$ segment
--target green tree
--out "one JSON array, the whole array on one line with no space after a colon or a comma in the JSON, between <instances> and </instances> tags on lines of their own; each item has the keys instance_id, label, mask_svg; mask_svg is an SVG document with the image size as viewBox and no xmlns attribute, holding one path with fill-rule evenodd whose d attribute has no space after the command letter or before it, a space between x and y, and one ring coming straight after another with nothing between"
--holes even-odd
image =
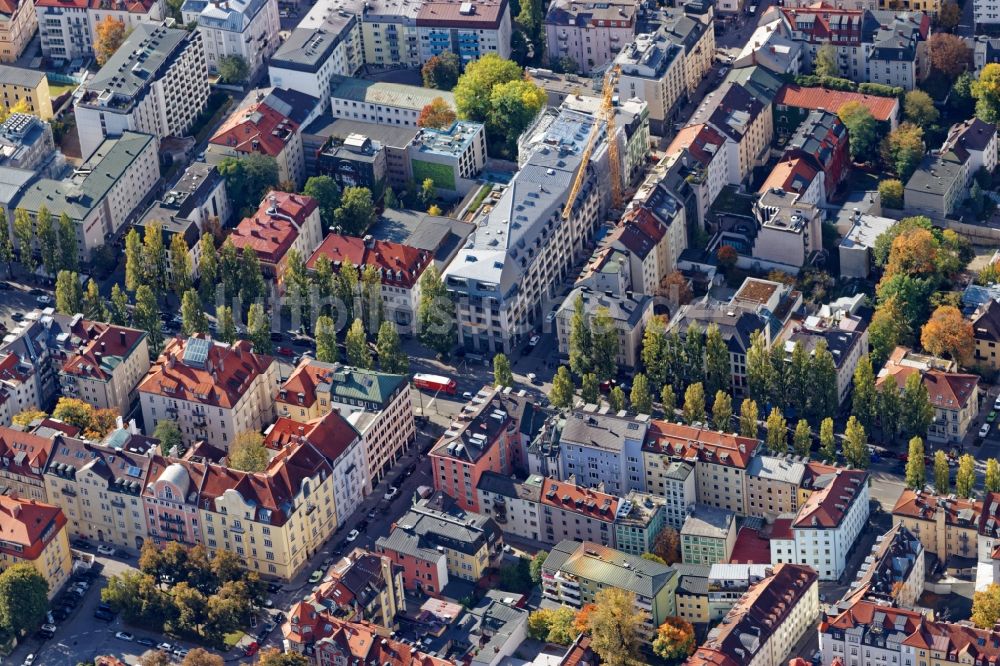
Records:
<instances>
[{"instance_id":1,"label":"green tree","mask_svg":"<svg viewBox=\"0 0 1000 666\"><path fill-rule=\"evenodd\" d=\"M829 43L825 43L817 50L814 62L814 74L820 77L840 77L840 71L837 59L837 51L835 46Z\"/></svg>"},{"instance_id":2,"label":"green tree","mask_svg":"<svg viewBox=\"0 0 1000 666\"><path fill-rule=\"evenodd\" d=\"M55 291L56 310L61 313L70 315L82 312L83 308L83 290L81 286L78 274L70 271L60 271L57 276Z\"/></svg>"},{"instance_id":3,"label":"green tree","mask_svg":"<svg viewBox=\"0 0 1000 666\"><path fill-rule=\"evenodd\" d=\"M846 425L843 447L844 456L846 461L857 469L866 469L870 463L870 452L868 446L867 435L864 428L855 416L851 416Z\"/></svg>"},{"instance_id":4,"label":"green tree","mask_svg":"<svg viewBox=\"0 0 1000 666\"><path fill-rule=\"evenodd\" d=\"M683 361L683 375L685 383L704 382L705 378L704 336L698 324L692 324L685 333L682 353Z\"/></svg>"},{"instance_id":5,"label":"green tree","mask_svg":"<svg viewBox=\"0 0 1000 666\"><path fill-rule=\"evenodd\" d=\"M903 122L884 139L881 146L881 154L886 165L893 169L902 181L907 181L919 165L926 151L923 139L923 130L915 124L908 122Z\"/></svg>"},{"instance_id":6,"label":"green tree","mask_svg":"<svg viewBox=\"0 0 1000 666\"><path fill-rule=\"evenodd\" d=\"M705 383L707 392L713 394L721 390L728 391L731 385L731 375L729 355L729 351L717 324L713 323L706 327L704 345Z\"/></svg>"},{"instance_id":7,"label":"green tree","mask_svg":"<svg viewBox=\"0 0 1000 666\"><path fill-rule=\"evenodd\" d=\"M494 87L504 83L520 80L523 75L520 67L514 62L505 60L494 54L487 55L468 64L463 74L459 77L453 90L458 113L461 118L481 122L487 121L492 111L491 98Z\"/></svg>"},{"instance_id":8,"label":"green tree","mask_svg":"<svg viewBox=\"0 0 1000 666\"><path fill-rule=\"evenodd\" d=\"M811 372L811 358L801 341L795 341L786 372L787 380L787 392L788 398L786 402L788 407L793 409L800 417L805 413L809 398L816 385Z\"/></svg>"},{"instance_id":9,"label":"green tree","mask_svg":"<svg viewBox=\"0 0 1000 666\"><path fill-rule=\"evenodd\" d=\"M241 157L224 157L216 167L226 181L227 191L234 208L241 217L251 216L268 191L277 187L279 183L279 171L277 161L272 157L257 153L252 153Z\"/></svg>"},{"instance_id":10,"label":"green tree","mask_svg":"<svg viewBox=\"0 0 1000 666\"><path fill-rule=\"evenodd\" d=\"M623 389L619 386L615 386L611 390L608 397L609 403L613 411L619 412L625 409L626 403L626 397Z\"/></svg>"},{"instance_id":11,"label":"green tree","mask_svg":"<svg viewBox=\"0 0 1000 666\"><path fill-rule=\"evenodd\" d=\"M360 319L355 319L348 331L345 340L347 362L352 366L359 368L371 369L373 363L371 352L368 344L367 337L364 327Z\"/></svg>"},{"instance_id":12,"label":"green tree","mask_svg":"<svg viewBox=\"0 0 1000 666\"><path fill-rule=\"evenodd\" d=\"M509 360L504 354L499 353L494 356L493 362L494 376L494 385L504 387L513 386L514 380Z\"/></svg>"},{"instance_id":13,"label":"green tree","mask_svg":"<svg viewBox=\"0 0 1000 666\"><path fill-rule=\"evenodd\" d=\"M820 431L820 453L823 458L830 462L836 462L837 458L837 445L835 436L833 419L828 417L821 422Z\"/></svg>"},{"instance_id":14,"label":"green tree","mask_svg":"<svg viewBox=\"0 0 1000 666\"><path fill-rule=\"evenodd\" d=\"M218 65L218 73L223 83L232 84L241 83L247 80L249 73L249 66L243 57L237 55L230 55L219 58Z\"/></svg>"},{"instance_id":15,"label":"green tree","mask_svg":"<svg viewBox=\"0 0 1000 666\"><path fill-rule=\"evenodd\" d=\"M612 587L599 591L595 597L592 611L587 614L586 626L591 636L591 646L605 666L627 666L635 662L642 639L641 634L642 626L648 619L648 613L636 609L634 592Z\"/></svg>"},{"instance_id":16,"label":"green tree","mask_svg":"<svg viewBox=\"0 0 1000 666\"><path fill-rule=\"evenodd\" d=\"M775 406L770 413L766 421L766 444L769 450L775 454L783 454L787 452L788 445L787 438L787 423L780 410Z\"/></svg>"},{"instance_id":17,"label":"green tree","mask_svg":"<svg viewBox=\"0 0 1000 666\"><path fill-rule=\"evenodd\" d=\"M145 284L140 284L135 293L135 306L133 312L133 322L136 327L147 332L147 341L151 358L157 358L163 346L163 336L156 298L151 288Z\"/></svg>"},{"instance_id":18,"label":"green tree","mask_svg":"<svg viewBox=\"0 0 1000 666\"><path fill-rule=\"evenodd\" d=\"M591 329L585 311L582 294L578 294L574 302L574 310L570 320L569 343L569 365L574 374L581 377L593 369L593 341ZM644 345L643 357L645 362L646 349Z\"/></svg>"},{"instance_id":19,"label":"green tree","mask_svg":"<svg viewBox=\"0 0 1000 666\"><path fill-rule=\"evenodd\" d=\"M110 319L110 323L120 326L131 326L131 313L129 309L129 303L127 295L121 288L119 284L115 283L112 287L110 302L110 309L109 313Z\"/></svg>"},{"instance_id":20,"label":"green tree","mask_svg":"<svg viewBox=\"0 0 1000 666\"><path fill-rule=\"evenodd\" d=\"M226 301L230 301L238 296L240 285L240 255L230 236L223 243L219 252L219 276L224 289ZM294 248L289 253L297 252Z\"/></svg>"},{"instance_id":21,"label":"green tree","mask_svg":"<svg viewBox=\"0 0 1000 666\"><path fill-rule=\"evenodd\" d=\"M683 415L685 422L689 424L698 423L704 423L706 420L706 401L703 384L699 383L691 384L686 390L683 411Z\"/></svg>"},{"instance_id":22,"label":"green tree","mask_svg":"<svg viewBox=\"0 0 1000 666\"><path fill-rule=\"evenodd\" d=\"M43 204L38 210L36 222L36 235L40 251L42 268L50 275L56 275L60 269L60 258L61 254L59 246L57 231L51 214Z\"/></svg>"},{"instance_id":23,"label":"green tree","mask_svg":"<svg viewBox=\"0 0 1000 666\"><path fill-rule=\"evenodd\" d=\"M493 87L490 97L490 112L486 121L486 131L488 140L492 138L493 145L499 144L501 154L515 155L517 150L517 139L545 106L547 102L547 93L531 80L520 79L498 84Z\"/></svg>"},{"instance_id":24,"label":"green tree","mask_svg":"<svg viewBox=\"0 0 1000 666\"><path fill-rule=\"evenodd\" d=\"M336 211L340 204L341 194L341 189L332 177L325 175L310 177L306 182L303 193L316 200L324 228L331 228L336 222Z\"/></svg>"},{"instance_id":25,"label":"green tree","mask_svg":"<svg viewBox=\"0 0 1000 666\"><path fill-rule=\"evenodd\" d=\"M231 308L224 305L219 305L216 309L216 324L217 328L216 337L222 342L228 344L232 344L238 339L238 335L235 318ZM187 293L194 292L192 290Z\"/></svg>"},{"instance_id":26,"label":"green tree","mask_svg":"<svg viewBox=\"0 0 1000 666\"><path fill-rule=\"evenodd\" d=\"M724 432L730 432L732 428L732 418L733 414L732 399L728 393L722 390L717 390L714 396L712 412L712 422L715 429Z\"/></svg>"},{"instance_id":27,"label":"green tree","mask_svg":"<svg viewBox=\"0 0 1000 666\"><path fill-rule=\"evenodd\" d=\"M436 189L433 179L429 178L425 178L422 182L420 190L417 197L423 206L429 206L434 200L436 196Z\"/></svg>"},{"instance_id":28,"label":"green tree","mask_svg":"<svg viewBox=\"0 0 1000 666\"><path fill-rule=\"evenodd\" d=\"M895 440L901 429L901 407L900 392L894 381L886 381L878 392L877 399L877 410L884 440L891 442Z\"/></svg>"},{"instance_id":29,"label":"green tree","mask_svg":"<svg viewBox=\"0 0 1000 666\"><path fill-rule=\"evenodd\" d=\"M540 609L531 613L528 620L529 635L538 640L561 645L569 645L574 641L578 633L573 626L576 615L575 611L567 606L562 606L555 609ZM502 589L510 589L506 587Z\"/></svg>"},{"instance_id":30,"label":"green tree","mask_svg":"<svg viewBox=\"0 0 1000 666\"><path fill-rule=\"evenodd\" d=\"M191 336L200 333L205 335L208 331L208 319L202 308L198 294L194 289L190 289L183 294L181 308L184 335Z\"/></svg>"},{"instance_id":31,"label":"green tree","mask_svg":"<svg viewBox=\"0 0 1000 666\"><path fill-rule=\"evenodd\" d=\"M375 222L375 210L371 191L364 187L349 187L344 189L340 204L335 211L335 222L345 233L360 236Z\"/></svg>"},{"instance_id":32,"label":"green tree","mask_svg":"<svg viewBox=\"0 0 1000 666\"><path fill-rule=\"evenodd\" d=\"M15 210L13 229L19 253L19 261L27 272L34 272L37 266L34 258L33 251L35 235L35 225L33 220L28 212L21 208Z\"/></svg>"},{"instance_id":33,"label":"green tree","mask_svg":"<svg viewBox=\"0 0 1000 666\"><path fill-rule=\"evenodd\" d=\"M630 401L633 411L639 414L652 414L652 397L648 380L644 374L638 373L634 377L630 395Z\"/></svg>"},{"instance_id":34,"label":"green tree","mask_svg":"<svg viewBox=\"0 0 1000 666\"><path fill-rule=\"evenodd\" d=\"M430 58L423 66L421 70L424 87L448 91L452 90L458 82L461 70L459 57L450 51L446 50Z\"/></svg>"},{"instance_id":35,"label":"green tree","mask_svg":"<svg viewBox=\"0 0 1000 666\"><path fill-rule=\"evenodd\" d=\"M290 301L290 311L294 318L299 317L300 325L307 327L312 320L312 312L310 296L310 283L304 257L295 247L287 252L285 267L282 278L283 283L286 287L286 292Z\"/></svg>"},{"instance_id":36,"label":"green tree","mask_svg":"<svg viewBox=\"0 0 1000 666\"><path fill-rule=\"evenodd\" d=\"M317 360L327 363L332 363L336 362L339 356L339 352L337 344L335 323L331 317L324 315L318 317L315 324L314 335L316 343L316 356Z\"/></svg>"},{"instance_id":37,"label":"green tree","mask_svg":"<svg viewBox=\"0 0 1000 666\"><path fill-rule=\"evenodd\" d=\"M934 417L934 409L929 400L928 388L924 384L919 373L912 373L907 378L902 392L900 396L900 410L902 429L906 435L924 437Z\"/></svg>"},{"instance_id":38,"label":"green tree","mask_svg":"<svg viewBox=\"0 0 1000 666\"><path fill-rule=\"evenodd\" d=\"M797 455L808 457L810 453L812 441L811 438L811 430L808 422L804 419L800 419L797 423L793 435L793 449Z\"/></svg>"},{"instance_id":39,"label":"green tree","mask_svg":"<svg viewBox=\"0 0 1000 666\"><path fill-rule=\"evenodd\" d=\"M934 483L936 492L941 495L946 495L950 493L950 470L947 456L943 450L939 450L935 452L933 460L934 464Z\"/></svg>"},{"instance_id":40,"label":"green tree","mask_svg":"<svg viewBox=\"0 0 1000 666\"><path fill-rule=\"evenodd\" d=\"M211 234L205 232L199 241L199 291L203 304L208 305L213 302L216 292L216 286L218 281L219 261L214 238Z\"/></svg>"},{"instance_id":41,"label":"green tree","mask_svg":"<svg viewBox=\"0 0 1000 666\"><path fill-rule=\"evenodd\" d=\"M600 305L596 311L591 323L593 340L593 362L594 370L600 380L604 381L612 378L617 372L618 359L620 348L618 332L607 308Z\"/></svg>"},{"instance_id":42,"label":"green tree","mask_svg":"<svg viewBox=\"0 0 1000 666\"><path fill-rule=\"evenodd\" d=\"M1000 119L1000 63L989 63L984 66L977 80L972 83L971 88L972 95L976 100L976 115L986 123L997 123Z\"/></svg>"},{"instance_id":43,"label":"green tree","mask_svg":"<svg viewBox=\"0 0 1000 666\"><path fill-rule=\"evenodd\" d=\"M243 302L248 303L263 297L266 293L266 284L262 272L257 252L248 247L244 247L240 256L239 271L240 297Z\"/></svg>"},{"instance_id":44,"label":"green tree","mask_svg":"<svg viewBox=\"0 0 1000 666\"><path fill-rule=\"evenodd\" d=\"M421 292L417 315L418 328L420 341L443 356L455 346L456 332L455 307L451 297L441 279L440 274L435 266L428 266L421 279Z\"/></svg>"},{"instance_id":45,"label":"green tree","mask_svg":"<svg viewBox=\"0 0 1000 666\"><path fill-rule=\"evenodd\" d=\"M162 224L155 222L146 226L144 230L143 245L141 254L143 283L149 286L158 297L164 292L165 286L167 259L166 250L163 239Z\"/></svg>"},{"instance_id":46,"label":"green tree","mask_svg":"<svg viewBox=\"0 0 1000 666\"><path fill-rule=\"evenodd\" d=\"M660 394L660 400L665 419L669 420L673 418L676 410L676 395L671 384L664 384Z\"/></svg>"},{"instance_id":47,"label":"green tree","mask_svg":"<svg viewBox=\"0 0 1000 666\"><path fill-rule=\"evenodd\" d=\"M3 210L0 210L0 261L6 265L8 276L11 276L11 265L14 260L15 253L11 235L10 228L6 214Z\"/></svg>"},{"instance_id":48,"label":"green tree","mask_svg":"<svg viewBox=\"0 0 1000 666\"><path fill-rule=\"evenodd\" d=\"M86 318L93 321L107 322L110 318L109 312L105 305L97 284L93 279L89 279L82 300L82 311Z\"/></svg>"},{"instance_id":49,"label":"green tree","mask_svg":"<svg viewBox=\"0 0 1000 666\"><path fill-rule=\"evenodd\" d=\"M739 424L740 436L747 437L753 439L757 439L759 424L759 416L757 402L750 398L745 398L741 404Z\"/></svg>"},{"instance_id":50,"label":"green tree","mask_svg":"<svg viewBox=\"0 0 1000 666\"><path fill-rule=\"evenodd\" d=\"M966 498L975 498L975 493L974 489L976 477L975 460L971 454L963 454L959 460L956 478L956 492L959 497Z\"/></svg>"},{"instance_id":51,"label":"green tree","mask_svg":"<svg viewBox=\"0 0 1000 666\"><path fill-rule=\"evenodd\" d=\"M904 101L904 113L906 120L922 128L926 129L936 123L940 115L930 95L919 89L915 89L906 93Z\"/></svg>"},{"instance_id":52,"label":"green tree","mask_svg":"<svg viewBox=\"0 0 1000 666\"><path fill-rule=\"evenodd\" d=\"M30 564L22 562L11 565L0 574L0 626L12 634L19 637L37 627L43 620L48 609L48 596L49 585L45 578Z\"/></svg>"},{"instance_id":53,"label":"green tree","mask_svg":"<svg viewBox=\"0 0 1000 666\"><path fill-rule=\"evenodd\" d=\"M919 437L914 437L910 439L908 447L908 456L905 471L905 477L906 487L915 490L922 490L926 482L926 469L924 447L923 440Z\"/></svg>"},{"instance_id":54,"label":"green tree","mask_svg":"<svg viewBox=\"0 0 1000 666\"><path fill-rule=\"evenodd\" d=\"M263 305L259 303L254 303L249 307L247 318L247 336L251 343L255 353L268 355L272 353L271 329L269 317Z\"/></svg>"},{"instance_id":55,"label":"green tree","mask_svg":"<svg viewBox=\"0 0 1000 666\"><path fill-rule=\"evenodd\" d=\"M773 372L766 341L761 331L757 330L751 334L751 344L747 354L747 379L749 396L759 404L765 404L769 402L770 388L772 384Z\"/></svg>"},{"instance_id":56,"label":"green tree","mask_svg":"<svg viewBox=\"0 0 1000 666\"><path fill-rule=\"evenodd\" d=\"M65 270L78 271L79 266L77 234L76 226L67 213L63 212L59 217L58 230L59 244L61 260L61 268ZM6 218L4 215L0 221L6 227Z\"/></svg>"},{"instance_id":57,"label":"green tree","mask_svg":"<svg viewBox=\"0 0 1000 666\"><path fill-rule=\"evenodd\" d=\"M309 666L309 660L301 654L294 652L283 652L277 648L269 648L261 651L258 655L257 666Z\"/></svg>"},{"instance_id":58,"label":"green tree","mask_svg":"<svg viewBox=\"0 0 1000 666\"><path fill-rule=\"evenodd\" d=\"M971 619L973 624L980 629L992 629L1000 617L1000 583L991 583L983 590L974 593L972 606Z\"/></svg>"},{"instance_id":59,"label":"green tree","mask_svg":"<svg viewBox=\"0 0 1000 666\"><path fill-rule=\"evenodd\" d=\"M555 375L552 382L552 386L549 396L550 401L555 408L562 409L568 408L573 404L574 392L574 385L569 370L564 366L560 366Z\"/></svg>"},{"instance_id":60,"label":"green tree","mask_svg":"<svg viewBox=\"0 0 1000 666\"><path fill-rule=\"evenodd\" d=\"M660 316L654 316L649 322L644 331L641 354L641 358L651 386L655 391L667 383L668 363L668 337L666 333L664 318ZM574 317L571 321L571 337L577 329L577 307L574 303ZM589 335L589 329L581 318L580 330L577 335ZM579 306L582 316L582 298L578 298ZM572 354L572 344L570 348Z\"/></svg>"},{"instance_id":61,"label":"green tree","mask_svg":"<svg viewBox=\"0 0 1000 666\"><path fill-rule=\"evenodd\" d=\"M995 458L991 458L986 461L985 478L985 482L984 486L986 492L1000 492L1000 462Z\"/></svg>"},{"instance_id":62,"label":"green tree","mask_svg":"<svg viewBox=\"0 0 1000 666\"><path fill-rule=\"evenodd\" d=\"M179 300L193 286L191 261L188 247L183 234L174 232L171 237L170 245L171 289Z\"/></svg>"},{"instance_id":63,"label":"green tree","mask_svg":"<svg viewBox=\"0 0 1000 666\"><path fill-rule=\"evenodd\" d=\"M853 161L867 161L871 155L876 145L878 137L878 125L870 110L858 102L847 102L840 107L838 115L848 130L850 154Z\"/></svg>"},{"instance_id":64,"label":"green tree","mask_svg":"<svg viewBox=\"0 0 1000 666\"><path fill-rule=\"evenodd\" d=\"M823 418L834 415L837 411L839 404L839 394L837 382L837 371L833 357L829 350L825 339L820 339L816 346L810 359L809 368L814 384L811 388L808 403L808 416L814 422L818 422Z\"/></svg>"},{"instance_id":65,"label":"green tree","mask_svg":"<svg viewBox=\"0 0 1000 666\"><path fill-rule=\"evenodd\" d=\"M264 437L259 432L251 431L245 431L236 436L230 446L227 457L229 468L251 472L261 472L266 468L269 461L269 455L264 443Z\"/></svg>"},{"instance_id":66,"label":"green tree","mask_svg":"<svg viewBox=\"0 0 1000 666\"><path fill-rule=\"evenodd\" d=\"M380 270L370 264L365 266L362 272L360 284L363 313L367 329L373 333L377 331L384 318L381 279Z\"/></svg>"},{"instance_id":67,"label":"green tree","mask_svg":"<svg viewBox=\"0 0 1000 666\"><path fill-rule=\"evenodd\" d=\"M855 369L853 377L853 389L852 412L867 430L871 429L875 423L877 411L877 400L874 371L869 356L865 355L859 361Z\"/></svg>"},{"instance_id":68,"label":"green tree","mask_svg":"<svg viewBox=\"0 0 1000 666\"><path fill-rule=\"evenodd\" d=\"M153 434L154 439L159 440L161 452L164 456L173 455L178 455L177 451L183 446L183 439L181 431L176 421L168 419L161 419L157 421Z\"/></svg>"},{"instance_id":69,"label":"green tree","mask_svg":"<svg viewBox=\"0 0 1000 666\"><path fill-rule=\"evenodd\" d=\"M337 276L335 291L339 304L345 309L341 316L346 320L353 321L355 309L360 309L355 304L359 293L360 275L356 267L349 257L345 257Z\"/></svg>"},{"instance_id":70,"label":"green tree","mask_svg":"<svg viewBox=\"0 0 1000 666\"><path fill-rule=\"evenodd\" d=\"M903 310L897 297L893 296L882 301L876 309L869 327L870 354L873 365L880 367L884 364L895 347L908 341L912 336L912 330Z\"/></svg>"},{"instance_id":71,"label":"green tree","mask_svg":"<svg viewBox=\"0 0 1000 666\"><path fill-rule=\"evenodd\" d=\"M878 191L880 195L881 201L884 207L899 209L903 208L904 202L904 184L898 179L885 179L880 182L878 186Z\"/></svg>"},{"instance_id":72,"label":"green tree","mask_svg":"<svg viewBox=\"0 0 1000 666\"><path fill-rule=\"evenodd\" d=\"M587 404L597 404L599 400L599 383L595 373L586 373L581 379L581 399Z\"/></svg>"}]
</instances>

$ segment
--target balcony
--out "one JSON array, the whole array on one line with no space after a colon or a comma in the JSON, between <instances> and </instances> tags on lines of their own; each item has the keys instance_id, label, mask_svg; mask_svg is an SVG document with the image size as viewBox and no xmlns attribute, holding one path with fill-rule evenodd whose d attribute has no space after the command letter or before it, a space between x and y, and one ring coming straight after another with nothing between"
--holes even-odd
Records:
<instances>
[{"instance_id":1,"label":"balcony","mask_svg":"<svg viewBox=\"0 0 1000 666\"><path fill-rule=\"evenodd\" d=\"M124 499L117 497L113 497L110 501L110 505L120 508L125 508L126 505Z\"/></svg>"}]
</instances>

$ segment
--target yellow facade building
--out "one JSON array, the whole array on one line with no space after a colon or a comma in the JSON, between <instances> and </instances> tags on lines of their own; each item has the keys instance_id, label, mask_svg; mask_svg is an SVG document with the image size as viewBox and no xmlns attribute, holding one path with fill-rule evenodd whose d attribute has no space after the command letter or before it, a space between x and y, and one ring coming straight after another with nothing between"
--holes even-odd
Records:
<instances>
[{"instance_id":1,"label":"yellow facade building","mask_svg":"<svg viewBox=\"0 0 1000 666\"><path fill-rule=\"evenodd\" d=\"M8 111L23 101L22 110L46 120L53 118L53 111L48 82L46 74L42 71L4 65L0 65L0 104Z\"/></svg>"},{"instance_id":2,"label":"yellow facade building","mask_svg":"<svg viewBox=\"0 0 1000 666\"><path fill-rule=\"evenodd\" d=\"M19 563L29 563L49 582L48 597L52 598L69 577L72 571L72 559L66 527L67 519L60 508L49 504L7 496L0 496L0 568L5 569Z\"/></svg>"},{"instance_id":3,"label":"yellow facade building","mask_svg":"<svg viewBox=\"0 0 1000 666\"><path fill-rule=\"evenodd\" d=\"M942 563L953 555L968 558L977 558L978 526L983 509L983 502L973 500L947 497L905 489L893 509L893 526L901 524L917 537L927 551L935 554Z\"/></svg>"}]
</instances>

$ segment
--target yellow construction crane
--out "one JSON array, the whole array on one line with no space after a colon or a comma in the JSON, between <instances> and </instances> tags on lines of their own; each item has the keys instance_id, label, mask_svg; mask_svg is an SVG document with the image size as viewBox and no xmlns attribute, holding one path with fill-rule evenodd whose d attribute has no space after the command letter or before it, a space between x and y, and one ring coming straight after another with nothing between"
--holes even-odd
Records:
<instances>
[{"instance_id":1,"label":"yellow construction crane","mask_svg":"<svg viewBox=\"0 0 1000 666\"><path fill-rule=\"evenodd\" d=\"M600 128L601 120L604 120L607 128L609 165L612 189L612 209L620 209L622 205L621 174L618 144L615 138L616 134L614 96L621 69L616 65L609 69L605 76L600 106L595 116L595 121L588 139L571 189L563 213L563 219L569 218L586 176L586 170L592 154Z\"/></svg>"}]
</instances>

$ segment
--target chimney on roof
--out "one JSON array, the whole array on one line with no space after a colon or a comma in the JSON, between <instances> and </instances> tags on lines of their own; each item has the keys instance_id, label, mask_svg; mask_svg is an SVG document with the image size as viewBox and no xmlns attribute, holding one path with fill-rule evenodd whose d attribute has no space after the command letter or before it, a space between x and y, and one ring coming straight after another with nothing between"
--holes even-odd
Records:
<instances>
[{"instance_id":1,"label":"chimney on roof","mask_svg":"<svg viewBox=\"0 0 1000 666\"><path fill-rule=\"evenodd\" d=\"M370 249L374 247L374 240L373 236L369 234L363 237L363 242L366 248Z\"/></svg>"}]
</instances>

